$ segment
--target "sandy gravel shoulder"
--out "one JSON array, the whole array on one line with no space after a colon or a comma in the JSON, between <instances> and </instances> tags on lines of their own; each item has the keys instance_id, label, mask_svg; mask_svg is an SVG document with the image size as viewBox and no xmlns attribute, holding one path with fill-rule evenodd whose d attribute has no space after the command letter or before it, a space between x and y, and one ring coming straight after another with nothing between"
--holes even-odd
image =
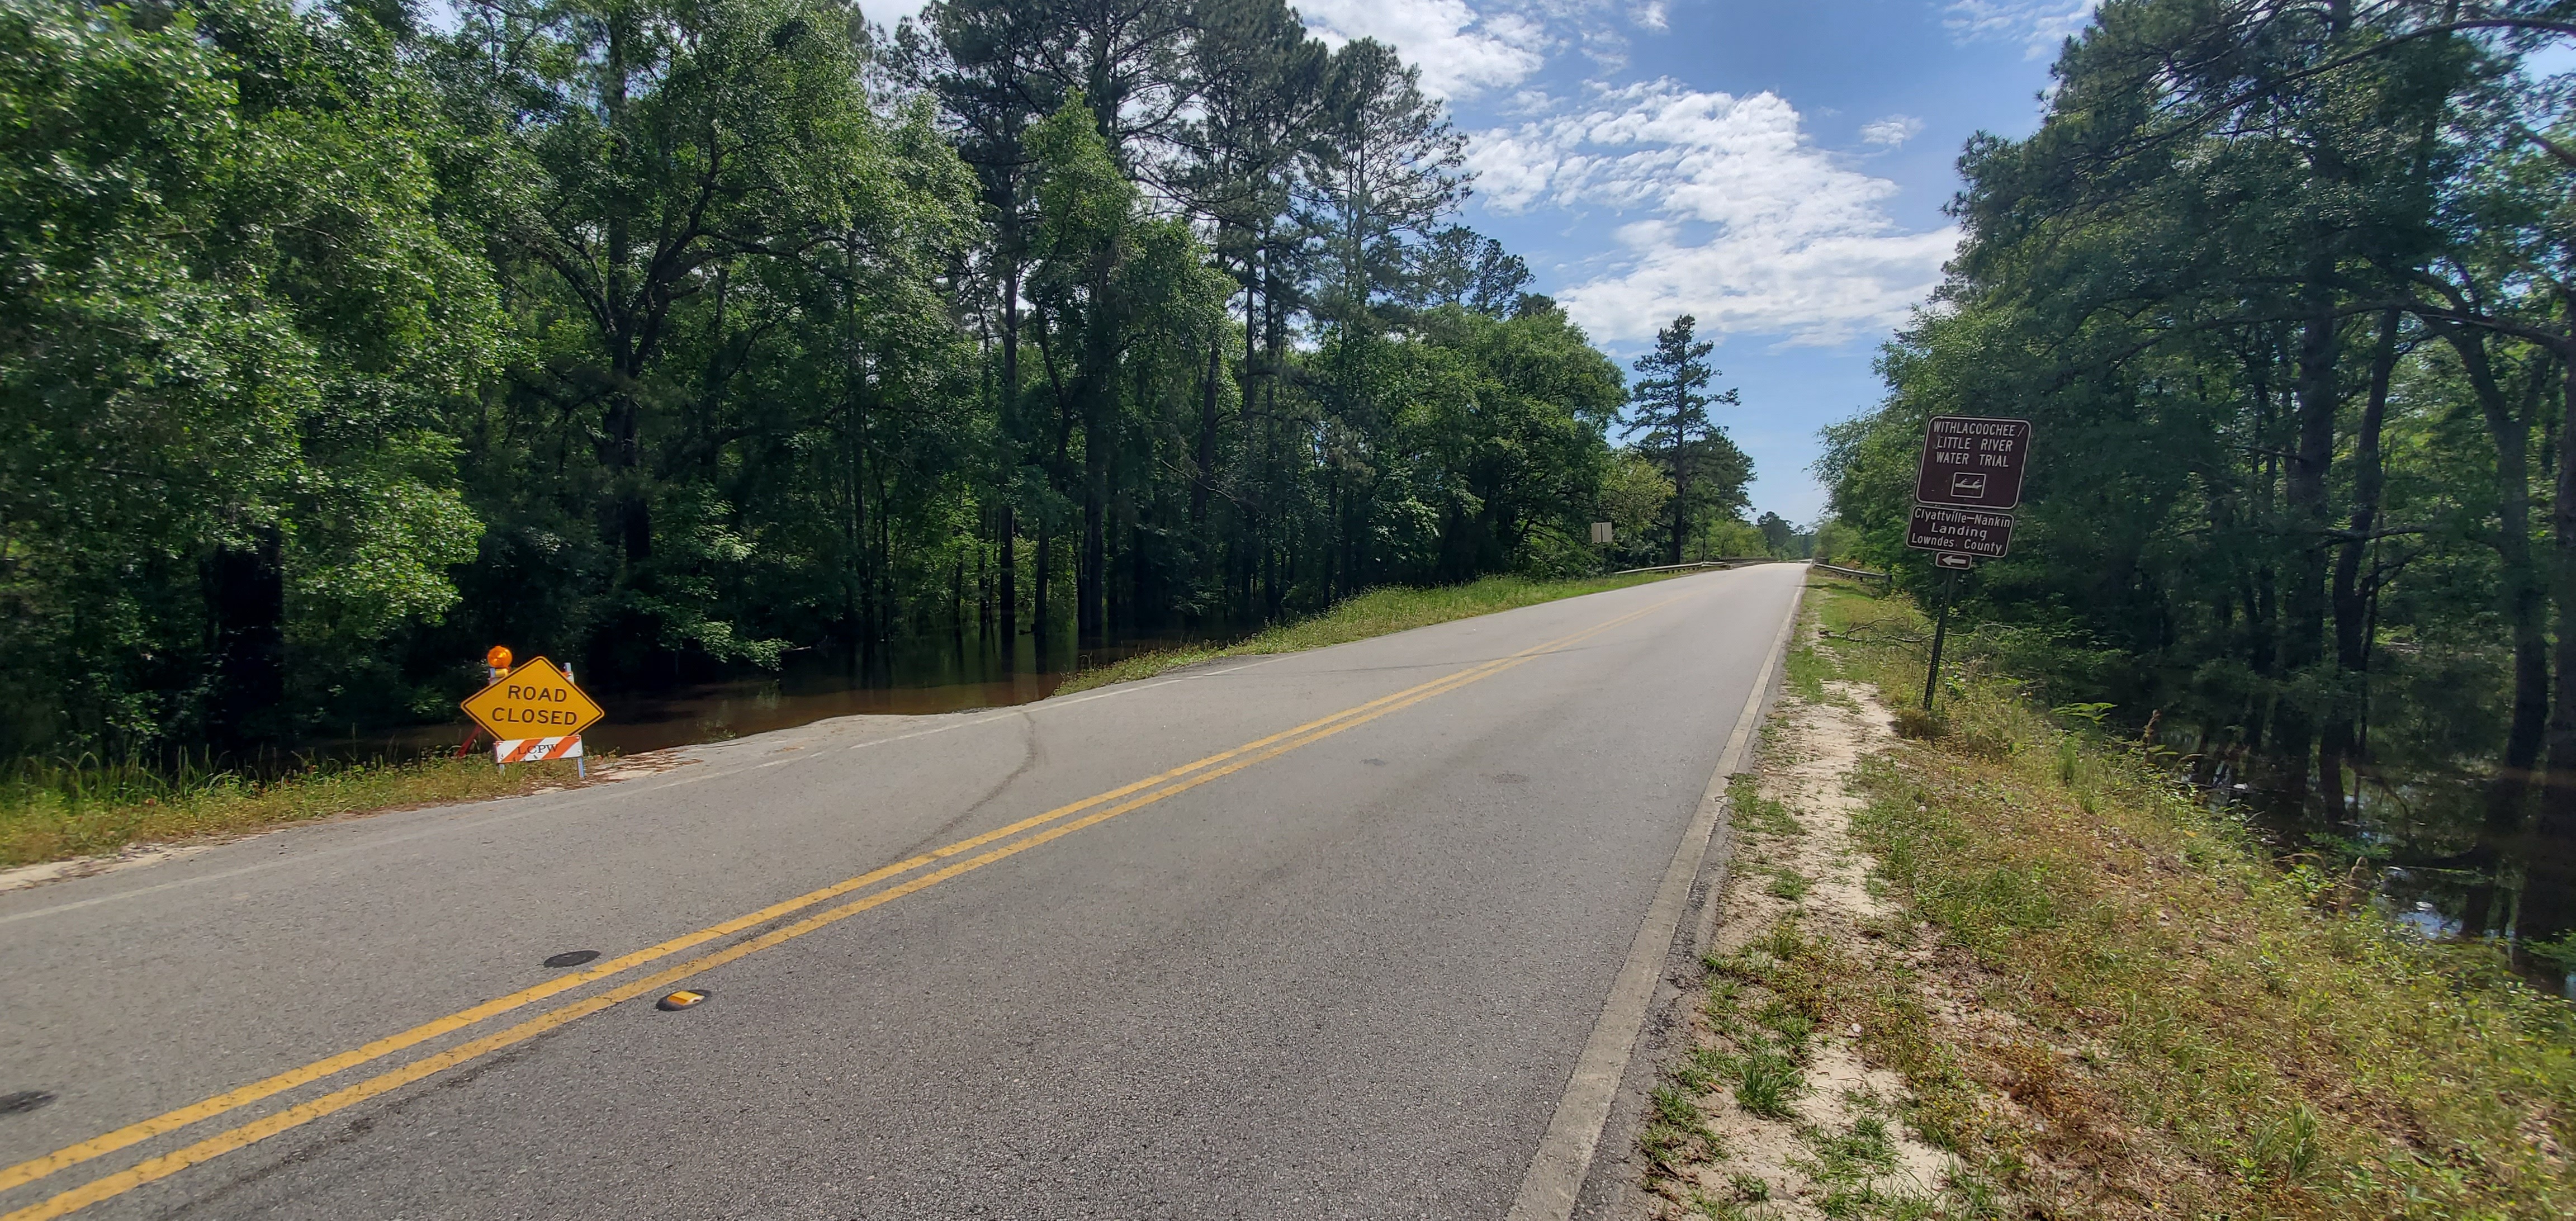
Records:
<instances>
[{"instance_id":1,"label":"sandy gravel shoulder","mask_svg":"<svg viewBox=\"0 0 2576 1221\"><path fill-rule=\"evenodd\" d=\"M1756 777L1739 777L1729 805L1738 844L1708 954L1708 989L1689 1014L1689 1035L1646 1110L1640 1141L1645 1169L1636 1214L1652 1218L1777 1219L1940 1216L1949 1213L1956 1160L1917 1137L1904 1121L1911 1101L1898 1074L1868 1062L1859 1049L1860 1028L1829 1029L1801 1014L1798 980L1781 937L1828 942L1840 953L1915 956L1885 934L1905 917L1873 891L1870 860L1852 841L1850 779L1863 758L1896 745L1889 711L1859 684L1828 682L1821 700L1785 693L1766 727Z\"/></svg>"}]
</instances>

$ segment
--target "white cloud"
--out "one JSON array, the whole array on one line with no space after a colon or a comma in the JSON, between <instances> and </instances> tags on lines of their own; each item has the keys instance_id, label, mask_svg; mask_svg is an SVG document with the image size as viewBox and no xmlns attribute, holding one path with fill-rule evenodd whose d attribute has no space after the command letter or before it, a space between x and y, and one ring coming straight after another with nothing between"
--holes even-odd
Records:
<instances>
[{"instance_id":1,"label":"white cloud","mask_svg":"<svg viewBox=\"0 0 2576 1221\"><path fill-rule=\"evenodd\" d=\"M1332 45L1367 36L1395 47L1408 61L1421 67L1424 91L1445 98L1469 95L1491 88L1508 88L1538 71L1551 40L1543 24L1515 11L1480 12L1462 0L1308 0L1296 6L1312 31Z\"/></svg>"},{"instance_id":2,"label":"white cloud","mask_svg":"<svg viewBox=\"0 0 2576 1221\"><path fill-rule=\"evenodd\" d=\"M2086 27L2101 0L1952 0L1945 23L1961 42L1986 40L2023 43L2026 59L2053 57L2066 39Z\"/></svg>"},{"instance_id":3,"label":"white cloud","mask_svg":"<svg viewBox=\"0 0 2576 1221\"><path fill-rule=\"evenodd\" d=\"M1668 28L1668 7L1665 0L1650 0L1650 2L1640 5L1632 16L1634 23L1640 27L1660 31Z\"/></svg>"},{"instance_id":4,"label":"white cloud","mask_svg":"<svg viewBox=\"0 0 2576 1221\"><path fill-rule=\"evenodd\" d=\"M1863 143L1895 148L1921 133L1925 125L1922 119L1912 116L1896 114L1865 124L1858 130Z\"/></svg>"},{"instance_id":5,"label":"white cloud","mask_svg":"<svg viewBox=\"0 0 2576 1221\"><path fill-rule=\"evenodd\" d=\"M901 18L918 15L925 6L926 0L859 0L859 6L862 12L870 21L880 23L891 29Z\"/></svg>"},{"instance_id":6,"label":"white cloud","mask_svg":"<svg viewBox=\"0 0 2576 1221\"><path fill-rule=\"evenodd\" d=\"M1666 80L1596 91L1588 101L1562 105L1553 115L1477 135L1470 157L1488 207L1507 213L1538 207L1643 214L1614 230L1619 246L1596 275L1557 294L1572 315L1600 339L1643 339L1678 312L1693 312L1709 333L1783 336L1791 343L1833 344L1901 322L1933 286L1957 239L1956 229L1903 233L1882 209L1897 187L1856 171L1806 141L1796 109L1769 92L1738 98Z\"/></svg>"}]
</instances>

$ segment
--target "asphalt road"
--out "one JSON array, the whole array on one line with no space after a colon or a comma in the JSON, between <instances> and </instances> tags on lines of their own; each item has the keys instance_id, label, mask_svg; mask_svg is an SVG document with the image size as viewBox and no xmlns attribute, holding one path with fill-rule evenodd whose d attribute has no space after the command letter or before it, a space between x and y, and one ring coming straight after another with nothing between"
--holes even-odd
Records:
<instances>
[{"instance_id":1,"label":"asphalt road","mask_svg":"<svg viewBox=\"0 0 2576 1221\"><path fill-rule=\"evenodd\" d=\"M1012 709L944 716L849 718L697 749L675 772L572 791L288 829L150 866L0 893L0 1094L41 1089L56 1099L0 1118L1 1216L347 1218L1503 1217L1510 1208L1801 585L1802 567L1775 565L1694 576L1284 657L1238 661ZM679 1013L653 1003L684 983L711 998ZM570 949L603 953L587 966L550 970L542 960Z\"/></svg>"}]
</instances>

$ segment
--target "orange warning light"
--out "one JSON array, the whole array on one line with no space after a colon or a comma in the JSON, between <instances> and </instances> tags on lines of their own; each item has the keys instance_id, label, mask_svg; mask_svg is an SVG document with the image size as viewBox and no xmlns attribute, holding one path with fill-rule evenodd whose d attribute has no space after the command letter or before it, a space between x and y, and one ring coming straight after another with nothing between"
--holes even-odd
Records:
<instances>
[{"instance_id":1,"label":"orange warning light","mask_svg":"<svg viewBox=\"0 0 2576 1221\"><path fill-rule=\"evenodd\" d=\"M487 652L486 659L488 668L497 671L507 671L512 667L513 655L510 649L505 646L495 645Z\"/></svg>"}]
</instances>

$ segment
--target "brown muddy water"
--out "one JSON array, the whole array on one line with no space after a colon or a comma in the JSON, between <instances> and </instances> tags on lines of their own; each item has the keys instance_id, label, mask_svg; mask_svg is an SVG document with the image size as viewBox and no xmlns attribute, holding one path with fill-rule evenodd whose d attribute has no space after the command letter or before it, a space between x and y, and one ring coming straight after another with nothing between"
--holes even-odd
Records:
<instances>
[{"instance_id":1,"label":"brown muddy water","mask_svg":"<svg viewBox=\"0 0 2576 1221\"><path fill-rule=\"evenodd\" d=\"M1021 637L1007 660L996 644L971 633L931 635L899 643L884 662L868 668L829 660L791 661L779 673L645 690L624 690L584 685L607 713L604 720L583 733L585 747L594 751L627 754L719 741L851 715L922 715L1011 706L1044 699L1075 673L1136 655L1207 639L1180 635L1135 637L1079 652L1063 641L1041 655L1029 637ZM460 715L454 722L309 745L320 753L341 757L407 757L460 745L475 728Z\"/></svg>"}]
</instances>

